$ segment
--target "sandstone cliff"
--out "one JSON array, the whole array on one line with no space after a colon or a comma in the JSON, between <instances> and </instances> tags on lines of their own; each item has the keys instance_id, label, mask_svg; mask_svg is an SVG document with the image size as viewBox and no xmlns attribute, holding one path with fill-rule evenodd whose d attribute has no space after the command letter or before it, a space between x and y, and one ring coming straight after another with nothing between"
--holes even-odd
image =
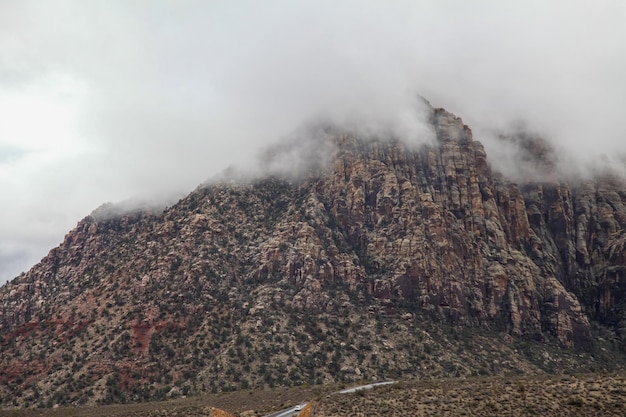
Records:
<instances>
[{"instance_id":1,"label":"sandstone cliff","mask_svg":"<svg viewBox=\"0 0 626 417\"><path fill-rule=\"evenodd\" d=\"M625 333L626 182L610 173L586 180L513 183L490 169L485 150L459 118L441 109L433 109L431 117L437 143L416 146L397 140L364 139L342 130L325 139L330 159L298 180L273 177L255 180L205 184L162 213L116 213L113 206L103 206L81 221L39 264L0 289L0 379L10 400L20 404L144 400L207 390L225 390L255 386L381 377L406 373L414 375L533 372L563 364L576 366L595 357L592 328L600 326L624 348ZM545 351L540 363L528 358L522 349L529 340L550 348L556 346L579 351ZM622 362L620 350L607 353L609 361ZM21 400L14 399L18 390L27 392Z\"/></svg>"}]
</instances>

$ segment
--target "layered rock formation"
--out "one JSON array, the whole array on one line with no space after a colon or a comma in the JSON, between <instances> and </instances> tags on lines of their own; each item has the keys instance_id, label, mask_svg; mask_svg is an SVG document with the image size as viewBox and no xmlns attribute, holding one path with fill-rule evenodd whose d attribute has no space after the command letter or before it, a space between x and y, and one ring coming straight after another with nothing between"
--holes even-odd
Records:
<instances>
[{"instance_id":1,"label":"layered rock formation","mask_svg":"<svg viewBox=\"0 0 626 417\"><path fill-rule=\"evenodd\" d=\"M514 183L491 170L485 150L459 118L441 109L433 109L431 117L437 143L416 146L397 140L364 139L338 130L323 146L331 150L328 162L297 181L273 177L251 181L205 184L162 213L135 212L119 214L106 205L82 220L42 262L0 289L1 383L39 392L59 380L59 387L75 386L56 402L92 401L85 389L98 388L93 396L103 401L140 400L171 395L170 384L193 381L193 390L229 388L220 379L241 386L383 376L380 366L405 373L428 374L422 362L435 342L430 323L496 335L506 342L527 340L590 352L592 348L591 325L598 322L625 339L626 182L610 174L583 181ZM428 365L435 370L469 375L486 365L478 359L461 364L477 352L459 352ZM247 358L244 349L270 362L276 357L283 368L267 369ZM520 360L501 369L530 371L539 369ZM234 373L250 372L245 384ZM303 330L301 341L292 329ZM164 379L162 365L169 367Z\"/></svg>"}]
</instances>

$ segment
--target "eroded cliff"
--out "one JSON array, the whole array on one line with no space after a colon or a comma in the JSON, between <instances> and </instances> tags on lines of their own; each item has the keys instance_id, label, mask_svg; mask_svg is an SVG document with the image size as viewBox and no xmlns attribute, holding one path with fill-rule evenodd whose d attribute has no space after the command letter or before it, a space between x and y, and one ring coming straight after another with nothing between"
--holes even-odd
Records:
<instances>
[{"instance_id":1,"label":"eroded cliff","mask_svg":"<svg viewBox=\"0 0 626 417\"><path fill-rule=\"evenodd\" d=\"M134 401L200 392L268 385L384 377L388 375L469 375L477 373L533 372L598 363L591 328L602 324L604 337L617 337L606 346L624 345L626 185L621 178L606 174L593 179L513 183L490 168L485 150L459 118L441 109L433 109L431 119L437 142L415 146L396 139L363 138L341 130L323 138L330 159L296 180L275 177L205 184L162 213L119 213L106 205L82 220L42 262L0 289L0 378L7 400L18 404ZM618 367L624 353L604 350L605 360ZM529 351L545 345L539 359L530 358Z\"/></svg>"}]
</instances>

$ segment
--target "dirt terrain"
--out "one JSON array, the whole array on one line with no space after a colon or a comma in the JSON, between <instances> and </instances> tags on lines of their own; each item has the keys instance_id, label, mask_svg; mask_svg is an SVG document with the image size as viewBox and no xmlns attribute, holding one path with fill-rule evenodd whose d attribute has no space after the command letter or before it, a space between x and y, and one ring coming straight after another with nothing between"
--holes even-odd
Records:
<instances>
[{"instance_id":1,"label":"dirt terrain","mask_svg":"<svg viewBox=\"0 0 626 417\"><path fill-rule=\"evenodd\" d=\"M5 410L0 409L0 417L6 417L123 417L171 417L175 416L190 417L211 416L211 409L216 408L243 416L263 416L276 410L283 409L319 396L324 391L320 388L294 387L292 388L281 388L251 391L239 391L234 393L198 396L167 401L133 404L73 407L61 407L54 409Z\"/></svg>"},{"instance_id":2,"label":"dirt terrain","mask_svg":"<svg viewBox=\"0 0 626 417\"><path fill-rule=\"evenodd\" d=\"M622 416L626 411L626 373L615 374L553 375L510 377L485 377L411 381L403 381L396 384L349 394L334 394L341 386L282 388L186 398L163 402L136 404L48 409L6 410L0 411L0 416L23 417L102 416L131 417L211 416L213 406L239 416L261 416L309 399L312 405L310 417L369 416L404 416L409 415L432 416L513 416L536 415L583 416Z\"/></svg>"},{"instance_id":3,"label":"dirt terrain","mask_svg":"<svg viewBox=\"0 0 626 417\"><path fill-rule=\"evenodd\" d=\"M374 389L372 392L363 391L348 395L333 395L327 396L314 406L314 416L385 416L389 417L413 415L426 416L539 416L543 415L574 416L623 416L626 412L626 375L599 375L522 377L514 378L493 377L404 382L394 385Z\"/></svg>"}]
</instances>

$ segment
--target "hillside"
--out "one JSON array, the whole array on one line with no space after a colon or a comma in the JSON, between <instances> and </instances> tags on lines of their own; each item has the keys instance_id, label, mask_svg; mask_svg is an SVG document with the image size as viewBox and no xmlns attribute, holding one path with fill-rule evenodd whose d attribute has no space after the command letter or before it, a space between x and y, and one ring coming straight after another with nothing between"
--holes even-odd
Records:
<instances>
[{"instance_id":1,"label":"hillside","mask_svg":"<svg viewBox=\"0 0 626 417\"><path fill-rule=\"evenodd\" d=\"M546 372L615 370L623 368L625 361L626 182L608 173L586 180L514 182L491 170L485 150L459 118L441 109L433 109L430 116L437 143L412 145L396 139L363 138L341 129L318 138L325 157L300 177L277 176L206 183L163 212L141 211L123 212L107 204L86 217L41 262L0 289L0 389L2 407L146 401L205 392L389 378L535 374ZM524 162L548 171L544 148L537 142L518 138L528 157Z\"/></svg>"}]
</instances>

